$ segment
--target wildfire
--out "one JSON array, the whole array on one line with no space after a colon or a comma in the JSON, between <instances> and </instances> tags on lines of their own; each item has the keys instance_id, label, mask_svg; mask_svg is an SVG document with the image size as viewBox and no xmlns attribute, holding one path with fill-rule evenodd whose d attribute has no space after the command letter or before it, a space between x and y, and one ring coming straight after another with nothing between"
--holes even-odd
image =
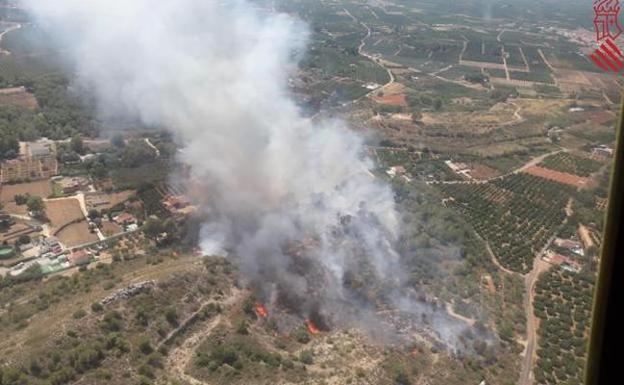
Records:
<instances>
[{"instance_id":1,"label":"wildfire","mask_svg":"<svg viewBox=\"0 0 624 385\"><path fill-rule=\"evenodd\" d=\"M257 316L261 318L265 318L268 316L268 312L266 308L262 303L258 302L257 301L254 305L254 311Z\"/></svg>"},{"instance_id":2,"label":"wildfire","mask_svg":"<svg viewBox=\"0 0 624 385\"><path fill-rule=\"evenodd\" d=\"M315 335L317 335L321 333L320 329L309 319L307 319L306 318L305 323L310 334Z\"/></svg>"}]
</instances>

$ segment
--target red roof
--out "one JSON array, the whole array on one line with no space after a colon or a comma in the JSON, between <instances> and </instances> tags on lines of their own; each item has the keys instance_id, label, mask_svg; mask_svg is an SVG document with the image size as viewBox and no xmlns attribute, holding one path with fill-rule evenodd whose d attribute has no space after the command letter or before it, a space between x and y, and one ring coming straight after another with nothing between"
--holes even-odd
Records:
<instances>
[{"instance_id":1,"label":"red roof","mask_svg":"<svg viewBox=\"0 0 624 385\"><path fill-rule=\"evenodd\" d=\"M568 262L568 258L564 256L559 254L555 254L550 257L550 260L555 264L560 264L566 262Z\"/></svg>"},{"instance_id":2,"label":"red roof","mask_svg":"<svg viewBox=\"0 0 624 385\"><path fill-rule=\"evenodd\" d=\"M73 265L78 265L86 263L88 263L91 259L90 253L89 255L86 250L82 249L72 252L68 257L68 261Z\"/></svg>"},{"instance_id":3,"label":"red roof","mask_svg":"<svg viewBox=\"0 0 624 385\"><path fill-rule=\"evenodd\" d=\"M114 218L115 221L119 223L125 223L136 222L136 218L131 214L129 213L122 213Z\"/></svg>"}]
</instances>

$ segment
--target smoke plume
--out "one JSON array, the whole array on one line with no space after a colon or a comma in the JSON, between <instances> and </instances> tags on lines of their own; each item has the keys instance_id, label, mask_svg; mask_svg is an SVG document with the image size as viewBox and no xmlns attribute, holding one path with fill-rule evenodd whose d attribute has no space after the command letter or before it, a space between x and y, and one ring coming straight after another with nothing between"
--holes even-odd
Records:
<instances>
[{"instance_id":1,"label":"smoke plume","mask_svg":"<svg viewBox=\"0 0 624 385\"><path fill-rule=\"evenodd\" d=\"M228 254L236 261L244 274L268 301L276 287L304 313L319 307L350 303L352 295L344 291L345 278L354 272L364 273L382 282L396 277L398 258L391 248L399 228L391 188L369 174L373 164L363 153L363 139L335 120L317 124L304 117L289 96L287 80L296 70L298 61L305 52L308 33L306 26L287 15L262 13L244 1L217 2L201 0L47 0L28 2L39 22L53 33L67 49L81 83L89 85L98 99L102 115L138 118L143 124L168 128L183 147L179 158L191 168L192 180L201 185L202 194L195 197L201 204L206 220L201 230L201 246L207 254Z\"/></svg>"}]
</instances>

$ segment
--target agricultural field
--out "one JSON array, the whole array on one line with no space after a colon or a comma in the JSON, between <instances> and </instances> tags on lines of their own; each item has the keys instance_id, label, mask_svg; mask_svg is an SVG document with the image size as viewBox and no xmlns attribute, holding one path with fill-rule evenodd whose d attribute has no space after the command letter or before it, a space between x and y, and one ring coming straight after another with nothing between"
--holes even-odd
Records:
<instances>
[{"instance_id":1,"label":"agricultural field","mask_svg":"<svg viewBox=\"0 0 624 385\"><path fill-rule=\"evenodd\" d=\"M584 177L588 177L592 174L600 170L604 165L603 163L589 158L565 152L561 152L550 156L544 159L538 166L553 170L576 175Z\"/></svg>"},{"instance_id":2,"label":"agricultural field","mask_svg":"<svg viewBox=\"0 0 624 385\"><path fill-rule=\"evenodd\" d=\"M583 379L582 369L585 362L587 340L589 336L589 327L593 288L595 279L592 275L584 272L580 274L570 273L557 268L552 268L540 276L535 289L534 312L536 317L540 320L538 332L539 336L539 347L537 351L538 358L534 371L536 380L541 384L553 385L557 384L582 383Z\"/></svg>"},{"instance_id":3,"label":"agricultural field","mask_svg":"<svg viewBox=\"0 0 624 385\"><path fill-rule=\"evenodd\" d=\"M488 241L495 256L504 267L517 272L526 273L531 269L534 257L546 244L566 218L565 208L569 199L566 187L548 180L523 173L519 173L492 182L480 184L435 184L449 199L447 205L461 212L481 237Z\"/></svg>"},{"instance_id":4,"label":"agricultural field","mask_svg":"<svg viewBox=\"0 0 624 385\"><path fill-rule=\"evenodd\" d=\"M143 189L138 192L138 196L142 201L147 215L155 215L160 218L164 218L168 216L168 212L162 203L163 195L158 191L157 187L152 185L152 186Z\"/></svg>"},{"instance_id":5,"label":"agricultural field","mask_svg":"<svg viewBox=\"0 0 624 385\"><path fill-rule=\"evenodd\" d=\"M50 37L15 8L0 7L0 30L22 25L3 36L0 59L0 157L11 158L19 141L46 137L64 142L69 161L61 166L63 176L89 176L98 192L85 196L87 210L118 211L126 200L133 204L127 211L140 218L138 231L101 242L108 248L92 258L99 262L44 277L37 265L15 278L0 267L0 379L36 385L87 384L272 384L276 383L401 385L530 384L529 372L540 385L577 385L580 381L593 281L590 261L599 243L608 183L607 164L582 157L599 143L613 148L617 105L624 80L599 73L583 52L588 46L567 36L574 28L593 28L586 4L553 5L553 1L505 0L493 1L459 0L446 2L394 0L380 2L308 0L256 0L252 6L263 13L282 12L307 23L306 49L297 53L298 65L285 81L288 94L311 122L337 119L362 135L364 150L375 162L370 174L393 191L401 231L393 246L403 269L396 282L374 282L367 267L345 275L345 288L371 303L370 314L396 323L398 334L379 336L389 328L346 323L337 318L317 329L304 321L319 314L290 309L280 297L268 304L265 316L258 313L259 288L245 286L235 266L221 257L202 257L198 237L205 210L171 219L161 200L170 194L210 199L203 185L171 184L192 174L176 155L183 145L157 125L101 120L90 88L83 89L63 62L67 51L50 44ZM76 199L46 201L52 232L67 247L95 241ZM26 206L14 206L14 194L52 195L49 181L0 186L0 200L9 214L26 214ZM391 299L395 290L409 292L428 311L413 313L418 320L404 320ZM552 267L537 257L541 251L561 252L584 265L577 275ZM582 257L550 244L555 237L593 242ZM107 238L124 230L104 218L101 230ZM465 163L469 176L462 177L444 162ZM85 151L74 151L71 137L83 134ZM127 289L144 282L147 288L126 297ZM440 342L447 330L456 338L447 346ZM165 243L158 240L163 228L171 237ZM449 322L450 328L431 331L431 327ZM77 161L82 152L99 154ZM538 339L531 331L530 322L538 327ZM441 315L440 320L428 319L428 314Z\"/></svg>"},{"instance_id":6,"label":"agricultural field","mask_svg":"<svg viewBox=\"0 0 624 385\"><path fill-rule=\"evenodd\" d=\"M38 196L44 198L46 198L52 194L52 185L50 180L41 180L32 182L15 184L5 184L0 186L0 201L4 206L4 211L11 214L23 215L27 214L27 209L25 205L17 205L15 202L15 195L25 195Z\"/></svg>"},{"instance_id":7,"label":"agricultural field","mask_svg":"<svg viewBox=\"0 0 624 385\"><path fill-rule=\"evenodd\" d=\"M45 202L46 206L46 214L51 224L57 231L67 224L76 221L83 220L84 216L78 200L74 198L62 198L60 199L49 200Z\"/></svg>"}]
</instances>

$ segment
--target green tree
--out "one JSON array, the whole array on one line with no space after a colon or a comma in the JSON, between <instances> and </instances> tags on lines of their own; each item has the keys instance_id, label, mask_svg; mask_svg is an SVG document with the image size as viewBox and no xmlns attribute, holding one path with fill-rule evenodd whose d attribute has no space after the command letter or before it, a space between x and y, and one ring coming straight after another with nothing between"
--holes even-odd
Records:
<instances>
[{"instance_id":1,"label":"green tree","mask_svg":"<svg viewBox=\"0 0 624 385\"><path fill-rule=\"evenodd\" d=\"M35 196L29 196L26 202L26 205L29 211L33 213L34 216L43 216L45 212L46 207L45 203L41 197Z\"/></svg>"},{"instance_id":2,"label":"green tree","mask_svg":"<svg viewBox=\"0 0 624 385\"><path fill-rule=\"evenodd\" d=\"M163 230L163 226L162 221L156 218L151 218L150 216L145 222L143 226L143 231L147 237L152 238L152 239L157 237L162 231Z\"/></svg>"},{"instance_id":3,"label":"green tree","mask_svg":"<svg viewBox=\"0 0 624 385\"><path fill-rule=\"evenodd\" d=\"M86 152L83 139L81 135L78 134L71 137L70 146L73 151L77 153L82 155Z\"/></svg>"},{"instance_id":4,"label":"green tree","mask_svg":"<svg viewBox=\"0 0 624 385\"><path fill-rule=\"evenodd\" d=\"M123 148L125 145L125 141L122 133L115 133L111 138L111 145L117 148Z\"/></svg>"}]
</instances>

